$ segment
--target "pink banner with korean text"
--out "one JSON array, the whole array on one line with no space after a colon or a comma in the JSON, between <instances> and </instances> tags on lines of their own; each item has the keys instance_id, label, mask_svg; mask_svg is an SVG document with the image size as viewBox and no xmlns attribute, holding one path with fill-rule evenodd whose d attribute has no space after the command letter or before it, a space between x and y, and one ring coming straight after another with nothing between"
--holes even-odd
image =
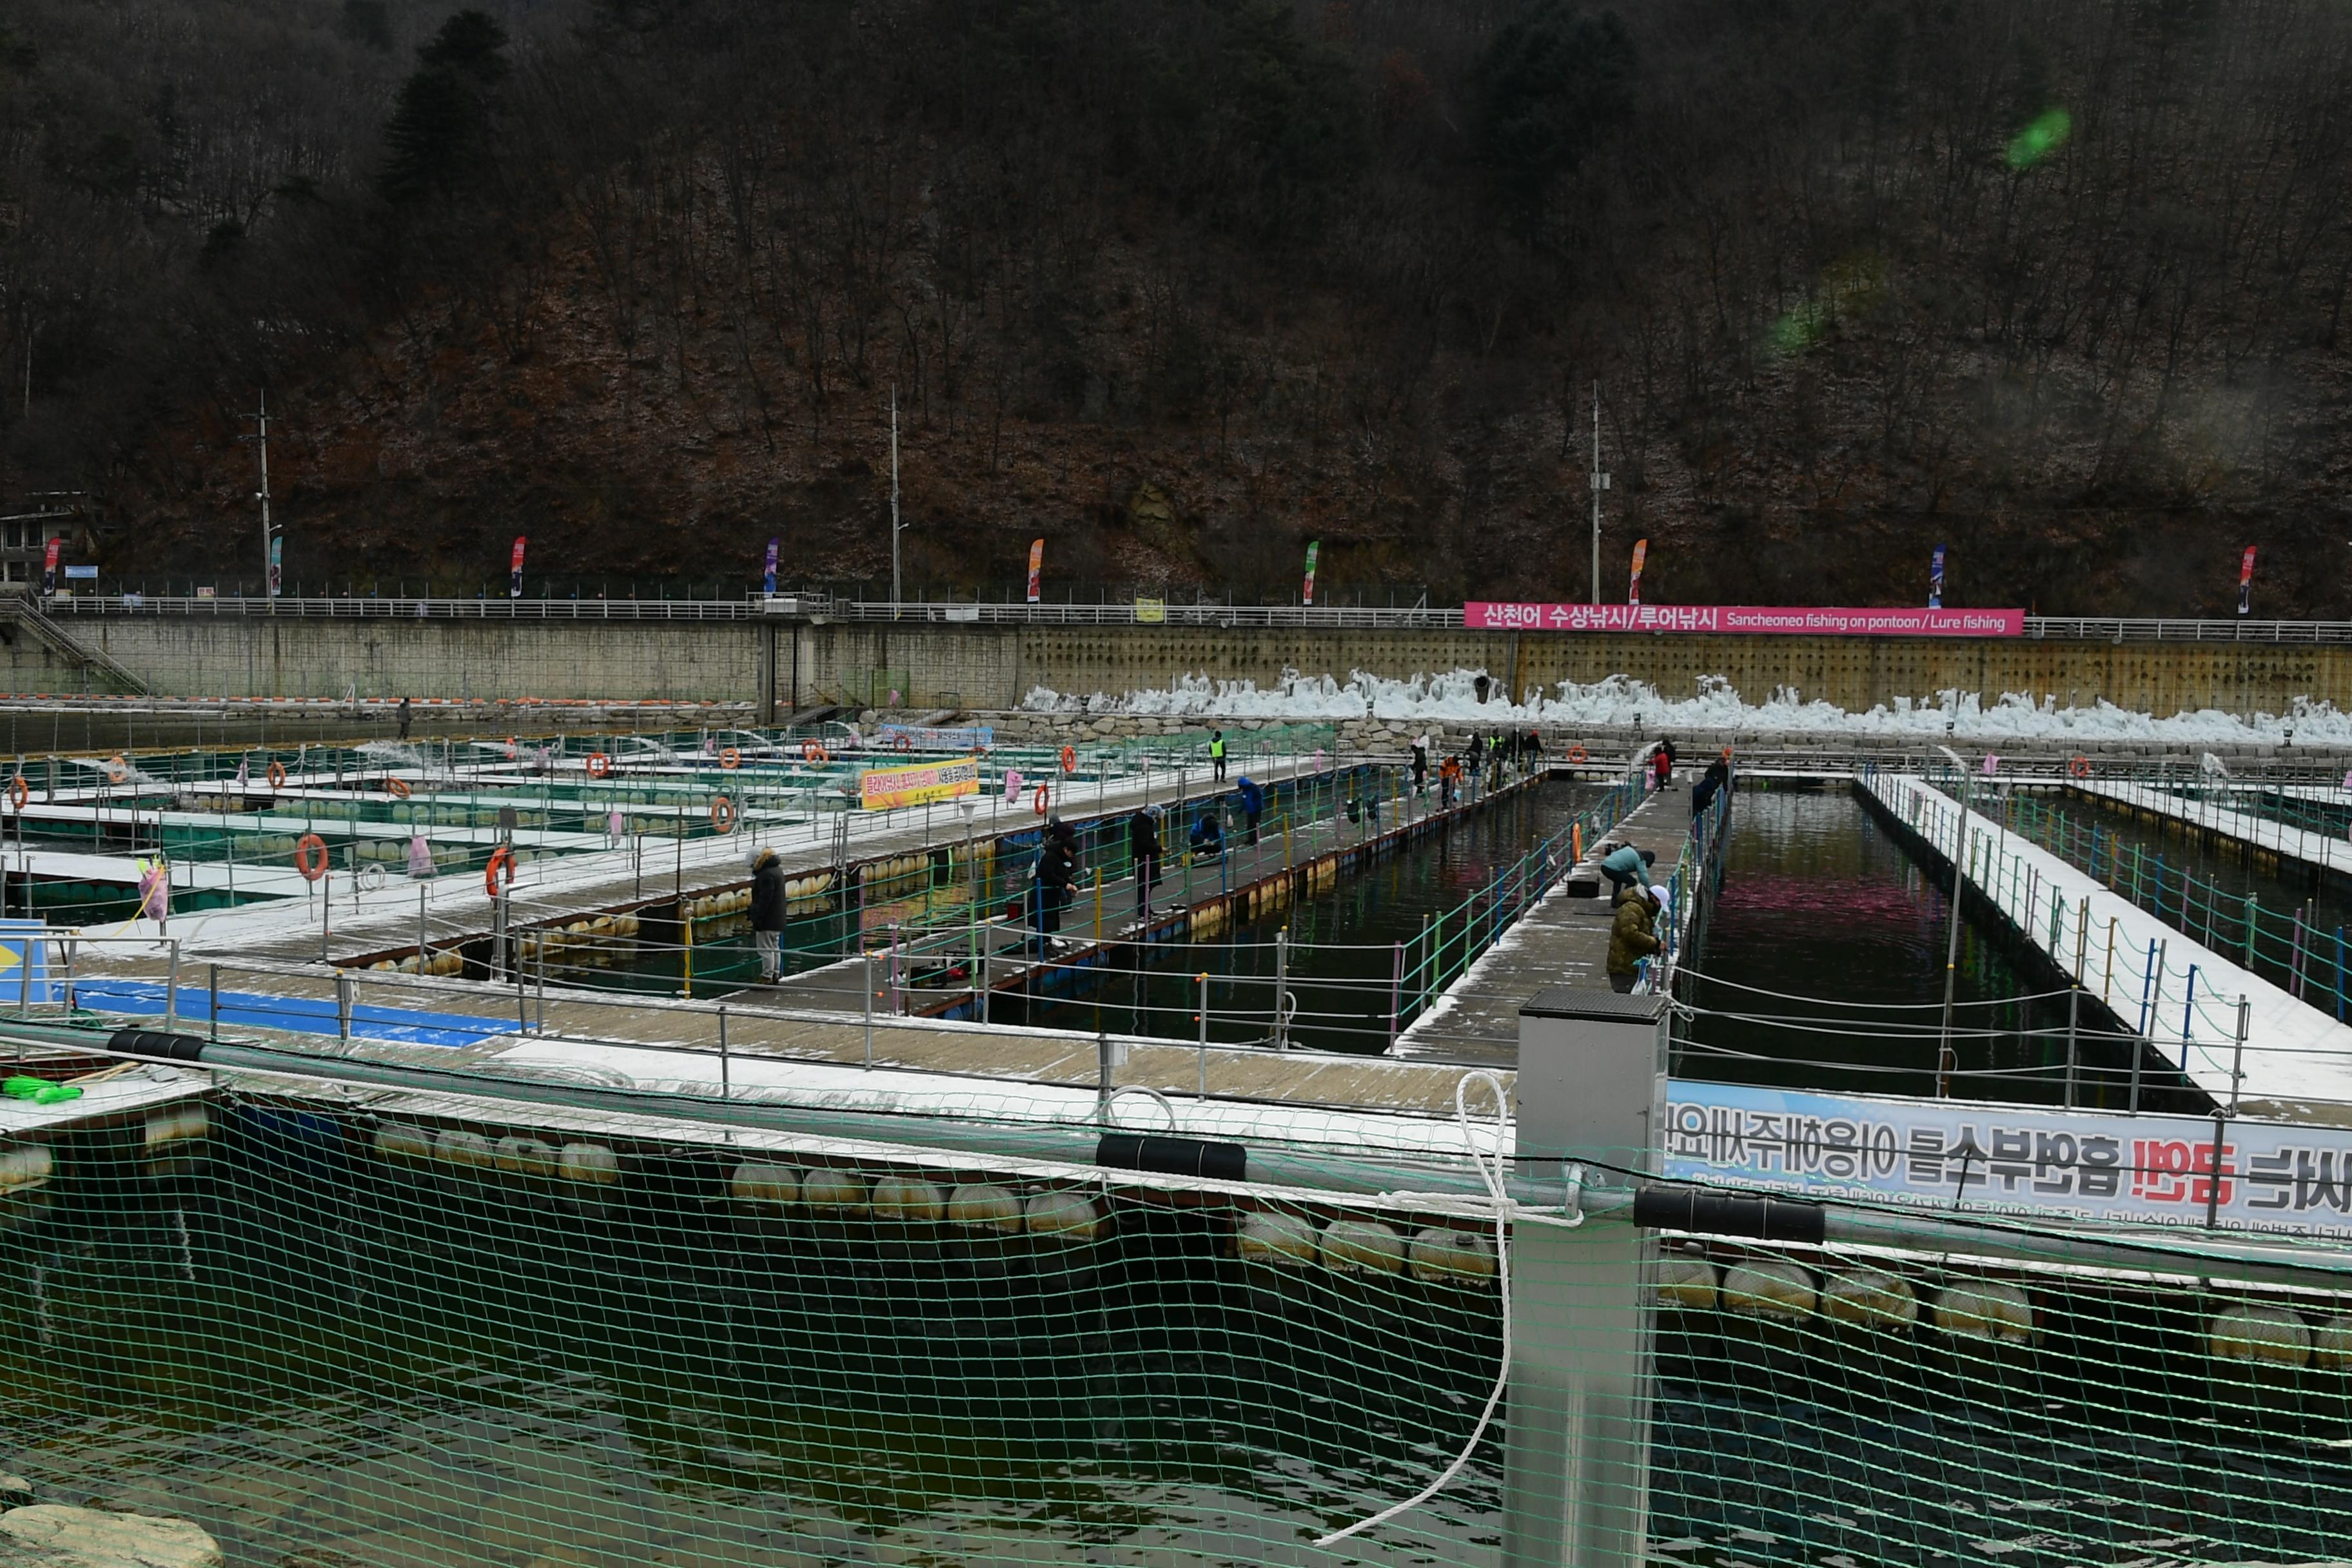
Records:
<instances>
[{"instance_id":1,"label":"pink banner with korean text","mask_svg":"<svg viewBox=\"0 0 2352 1568\"><path fill-rule=\"evenodd\" d=\"M1531 630L1570 632L1674 632L1755 635L1972 637L2022 637L2026 612L2021 609L1926 609L1915 607L1853 607L1615 605L1473 601L1464 606L1465 626L1472 630Z\"/></svg>"}]
</instances>

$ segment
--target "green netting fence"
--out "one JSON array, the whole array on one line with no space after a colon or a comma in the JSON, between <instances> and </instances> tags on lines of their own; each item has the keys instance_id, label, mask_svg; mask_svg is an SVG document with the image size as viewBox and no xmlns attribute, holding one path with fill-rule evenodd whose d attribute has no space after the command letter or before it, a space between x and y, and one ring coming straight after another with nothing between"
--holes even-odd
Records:
<instances>
[{"instance_id":1,"label":"green netting fence","mask_svg":"<svg viewBox=\"0 0 2352 1568\"><path fill-rule=\"evenodd\" d=\"M1070 1170L1021 1169L674 1121L590 1119L471 1087L466 1099L255 1079L58 1133L10 1135L1 1154L0 1463L41 1497L196 1521L236 1565L587 1565L1502 1563L1512 1532L1510 1404L1429 1502L1327 1550L1317 1541L1423 1488L1468 1445L1499 1369L1505 1310L1491 1229L1475 1212ZM2343 1554L2352 1535L2352 1292L2232 1281L2226 1259L2102 1269L1964 1261L1944 1249L1773 1247L1666 1234L1647 1250L1650 1397L1648 1558L1663 1563L2299 1563ZM1520 1338L1563 1325L1582 1304L1513 1289Z\"/></svg>"}]
</instances>

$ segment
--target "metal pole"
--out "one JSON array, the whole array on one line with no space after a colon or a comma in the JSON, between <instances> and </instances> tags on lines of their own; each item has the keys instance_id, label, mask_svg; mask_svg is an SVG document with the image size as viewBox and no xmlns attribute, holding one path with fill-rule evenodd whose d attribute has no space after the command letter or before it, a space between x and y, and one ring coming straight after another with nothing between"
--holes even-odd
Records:
<instances>
[{"instance_id":1,"label":"metal pole","mask_svg":"<svg viewBox=\"0 0 2352 1568\"><path fill-rule=\"evenodd\" d=\"M1207 1057L1209 1028L1209 973L1202 972L1198 977L1200 991L1199 1009L1196 1017L1198 1027L1199 1094L1205 1100L1207 1093Z\"/></svg>"},{"instance_id":2,"label":"metal pole","mask_svg":"<svg viewBox=\"0 0 2352 1568\"><path fill-rule=\"evenodd\" d=\"M1391 1005L1391 1022L1388 1033L1388 1047L1392 1050L1396 1043L1401 1026L1402 987L1404 966L1404 943L1399 942L1392 943Z\"/></svg>"},{"instance_id":3,"label":"metal pole","mask_svg":"<svg viewBox=\"0 0 2352 1568\"><path fill-rule=\"evenodd\" d=\"M2077 985L2069 990L2069 1014L2067 1032L2066 1070L2064 1104L2069 1108L2075 1106L2078 1051L2078 1016L2081 988Z\"/></svg>"},{"instance_id":4,"label":"metal pole","mask_svg":"<svg viewBox=\"0 0 2352 1568\"><path fill-rule=\"evenodd\" d=\"M177 998L181 962L181 942L177 938L170 942L170 952L163 1029L167 1034L176 1032L177 1025Z\"/></svg>"},{"instance_id":5,"label":"metal pole","mask_svg":"<svg viewBox=\"0 0 2352 1568\"><path fill-rule=\"evenodd\" d=\"M1937 747L1950 759L1960 780L1961 795L1955 849L1951 857L1952 879L1951 906L1948 912L1947 956L1937 1078L1937 1097L1949 1097L1951 1074L1957 1065L1951 1042L1963 882L1963 866L1968 846L1967 829L1973 786L1958 754L1947 746Z\"/></svg>"},{"instance_id":6,"label":"metal pole","mask_svg":"<svg viewBox=\"0 0 2352 1568\"><path fill-rule=\"evenodd\" d=\"M1589 479L1592 502L1591 537L1591 595L1588 602L1597 605L1601 602L1600 569L1600 542L1601 510L1601 491L1608 487L1608 477L1601 470L1601 434L1599 426L1598 380L1592 385L1592 455Z\"/></svg>"},{"instance_id":7,"label":"metal pole","mask_svg":"<svg viewBox=\"0 0 2352 1568\"><path fill-rule=\"evenodd\" d=\"M209 973L208 990L209 1037L217 1042L219 1032L219 966L217 963L208 964Z\"/></svg>"},{"instance_id":8,"label":"metal pole","mask_svg":"<svg viewBox=\"0 0 2352 1568\"><path fill-rule=\"evenodd\" d=\"M868 1070L872 1068L874 1059L873 1042L873 1006L875 992L875 981L873 957L870 948L863 948L865 1066Z\"/></svg>"},{"instance_id":9,"label":"metal pole","mask_svg":"<svg viewBox=\"0 0 2352 1568\"><path fill-rule=\"evenodd\" d=\"M902 602L899 535L901 531L898 460L898 416L895 383L890 390L891 538L892 581L892 619L899 618L898 605Z\"/></svg>"},{"instance_id":10,"label":"metal pole","mask_svg":"<svg viewBox=\"0 0 2352 1568\"><path fill-rule=\"evenodd\" d=\"M352 983L348 973L339 971L335 976L336 987L339 1039L347 1044L351 1040L353 1005Z\"/></svg>"},{"instance_id":11,"label":"metal pole","mask_svg":"<svg viewBox=\"0 0 2352 1568\"><path fill-rule=\"evenodd\" d=\"M2238 1111L2242 1074L2242 1059L2250 1031L2250 1005L2247 997L2242 993L2238 1000L2238 1016L2235 1045L2233 1050L2230 1099L2226 1115L2235 1117ZM2220 1169L2218 1159L2214 1168L2217 1173Z\"/></svg>"},{"instance_id":12,"label":"metal pole","mask_svg":"<svg viewBox=\"0 0 2352 1568\"><path fill-rule=\"evenodd\" d=\"M731 1099L730 1069L730 1066L727 1005L722 1002L718 1005L718 1028L719 1048L722 1084L722 1100Z\"/></svg>"},{"instance_id":13,"label":"metal pole","mask_svg":"<svg viewBox=\"0 0 2352 1568\"><path fill-rule=\"evenodd\" d=\"M1288 1049L1286 999L1287 926L1278 930L1276 938L1276 973L1274 1004L1274 1041L1278 1051Z\"/></svg>"}]
</instances>

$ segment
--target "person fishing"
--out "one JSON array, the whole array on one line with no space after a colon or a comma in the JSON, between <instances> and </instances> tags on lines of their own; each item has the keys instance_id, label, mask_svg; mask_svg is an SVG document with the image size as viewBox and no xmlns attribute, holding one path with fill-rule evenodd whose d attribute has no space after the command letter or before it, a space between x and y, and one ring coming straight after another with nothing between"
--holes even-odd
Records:
<instances>
[{"instance_id":1,"label":"person fishing","mask_svg":"<svg viewBox=\"0 0 2352 1568\"><path fill-rule=\"evenodd\" d=\"M1151 894L1160 878L1161 848L1159 834L1158 814L1147 806L1133 813L1129 821L1129 849L1137 885L1137 914L1139 919L1148 919L1151 912Z\"/></svg>"},{"instance_id":2,"label":"person fishing","mask_svg":"<svg viewBox=\"0 0 2352 1568\"><path fill-rule=\"evenodd\" d=\"M1641 962L1662 950L1662 944L1654 933L1654 921L1662 906L1648 889L1637 886L1622 889L1617 896L1605 965L1612 992L1631 994L1639 980Z\"/></svg>"},{"instance_id":3,"label":"person fishing","mask_svg":"<svg viewBox=\"0 0 2352 1568\"><path fill-rule=\"evenodd\" d=\"M1621 896L1627 888L1647 885L1649 868L1655 859L1655 851L1621 844L1603 857L1599 868L1611 884L1612 896Z\"/></svg>"},{"instance_id":4,"label":"person fishing","mask_svg":"<svg viewBox=\"0 0 2352 1568\"><path fill-rule=\"evenodd\" d=\"M774 984L781 976L781 938L786 923L787 900L785 874L782 863L772 849L763 846L751 850L749 858L751 876L750 918L761 983Z\"/></svg>"},{"instance_id":5,"label":"person fishing","mask_svg":"<svg viewBox=\"0 0 2352 1568\"><path fill-rule=\"evenodd\" d=\"M1212 807L1202 812L1196 820L1189 836L1188 847L1194 859L1221 858L1224 850L1222 828L1214 811Z\"/></svg>"},{"instance_id":6,"label":"person fishing","mask_svg":"<svg viewBox=\"0 0 2352 1568\"><path fill-rule=\"evenodd\" d=\"M1237 781L1236 791L1244 820L1245 844L1255 845L1259 840L1259 825L1265 804L1264 788L1245 773Z\"/></svg>"},{"instance_id":7,"label":"person fishing","mask_svg":"<svg viewBox=\"0 0 2352 1568\"><path fill-rule=\"evenodd\" d=\"M1059 929L1062 911L1069 900L1078 868L1075 829L1057 816L1049 823L1041 843L1035 865L1037 952L1041 959L1049 954Z\"/></svg>"}]
</instances>

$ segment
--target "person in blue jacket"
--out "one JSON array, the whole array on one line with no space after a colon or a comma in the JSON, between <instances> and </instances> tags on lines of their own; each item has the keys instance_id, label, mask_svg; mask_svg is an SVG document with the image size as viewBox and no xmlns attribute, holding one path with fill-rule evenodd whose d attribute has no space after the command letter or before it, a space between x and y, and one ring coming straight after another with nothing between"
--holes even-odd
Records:
<instances>
[{"instance_id":1,"label":"person in blue jacket","mask_svg":"<svg viewBox=\"0 0 2352 1568\"><path fill-rule=\"evenodd\" d=\"M1259 824L1265 803L1264 790L1258 784L1244 773L1238 780L1236 791L1244 819L1246 843L1254 845L1259 841Z\"/></svg>"},{"instance_id":2,"label":"person in blue jacket","mask_svg":"<svg viewBox=\"0 0 2352 1568\"><path fill-rule=\"evenodd\" d=\"M1646 889L1649 881L1648 869L1655 858L1655 851L1622 845L1603 858L1599 868L1610 883L1612 901L1629 887Z\"/></svg>"}]
</instances>

